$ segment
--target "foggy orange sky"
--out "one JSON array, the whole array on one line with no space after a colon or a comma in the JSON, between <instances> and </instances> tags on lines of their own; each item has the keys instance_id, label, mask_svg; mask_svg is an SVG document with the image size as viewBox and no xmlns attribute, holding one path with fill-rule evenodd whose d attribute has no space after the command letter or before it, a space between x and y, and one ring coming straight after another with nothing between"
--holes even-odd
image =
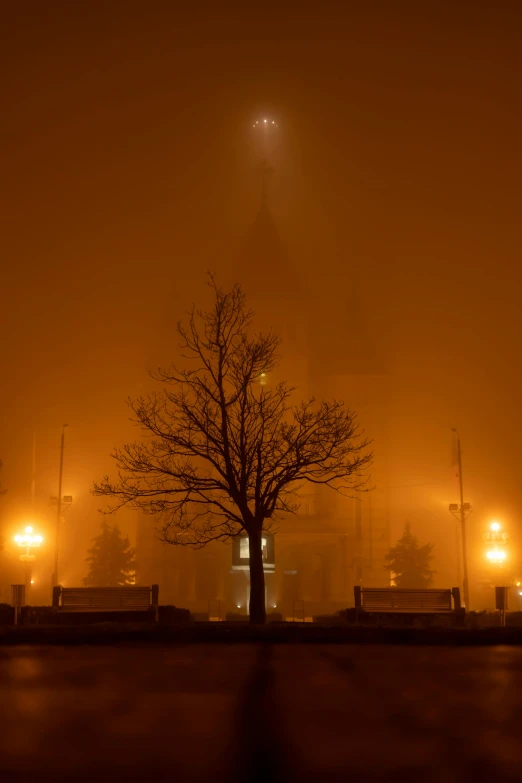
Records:
<instances>
[{"instance_id":1,"label":"foggy orange sky","mask_svg":"<svg viewBox=\"0 0 522 783\"><path fill-rule=\"evenodd\" d=\"M90 483L110 467L108 452L129 434L125 398L147 385L147 369L171 360L176 342L173 325L202 289L208 267L228 280L241 243L259 207L259 183L249 155L250 122L265 112L277 117L281 128L281 162L271 184L271 209L297 273L316 301L318 335L341 353L345 336L329 329L329 314L345 307L355 281L365 310L370 335L390 374L394 410L392 469L395 486L416 485L400 495L401 506L422 539L437 540L435 570L444 573L444 530L453 530L447 507L451 448L451 427L458 427L462 438L466 497L476 508L469 525L472 551L488 518L500 517L517 536L522 505L520 444L522 437L520 173L522 166L522 8L518 2L343 2L309 3L41 2L5 5L0 35L2 183L0 447L7 523L28 515L32 432L37 432L40 495L56 494L60 425L69 423L64 490L76 495L72 514L87 541L99 523Z\"/></svg>"}]
</instances>

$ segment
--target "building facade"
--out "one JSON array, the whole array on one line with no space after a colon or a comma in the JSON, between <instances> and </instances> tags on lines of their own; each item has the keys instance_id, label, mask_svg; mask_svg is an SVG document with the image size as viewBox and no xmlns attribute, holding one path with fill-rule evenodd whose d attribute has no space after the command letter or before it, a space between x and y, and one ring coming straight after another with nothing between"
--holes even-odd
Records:
<instances>
[{"instance_id":1,"label":"building facade","mask_svg":"<svg viewBox=\"0 0 522 783\"><path fill-rule=\"evenodd\" d=\"M330 312L327 303L317 303L303 285L298 271L288 257L263 192L261 208L246 239L234 272L234 278L244 286L249 304L256 312L255 329L262 331L271 329L282 338L282 363L276 374L297 388L298 398L341 398L356 412L367 437L373 441L375 460L367 490L357 498L345 497L327 488L311 485L302 491L300 509L296 515L277 522L274 529L275 567L265 576L267 609L291 618L298 610L308 616L329 613L353 605L353 585L385 586L390 584L390 574L384 569L384 558L390 546L389 526L388 429L389 414L387 377L367 336L358 296L350 290L343 312ZM233 569L233 544L214 543L199 551L160 543L151 516L138 519L137 546L137 582L142 583L159 583L161 603L171 603L204 615L208 612L223 616L230 612L247 612L249 591L248 569ZM328 328L342 335L343 350L329 351ZM317 328L317 319L321 317L321 330ZM267 381L277 383L277 376Z\"/></svg>"}]
</instances>

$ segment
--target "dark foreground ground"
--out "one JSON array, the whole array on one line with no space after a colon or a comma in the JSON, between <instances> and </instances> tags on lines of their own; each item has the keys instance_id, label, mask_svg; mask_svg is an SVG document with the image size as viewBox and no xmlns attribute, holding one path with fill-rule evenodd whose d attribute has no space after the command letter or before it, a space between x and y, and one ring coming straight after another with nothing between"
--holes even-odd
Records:
<instances>
[{"instance_id":1,"label":"dark foreground ground","mask_svg":"<svg viewBox=\"0 0 522 783\"><path fill-rule=\"evenodd\" d=\"M9 645L0 647L0 781L48 781L292 781L309 782L385 780L416 781L521 780L522 767L522 648L515 646L471 647L321 644L145 644L111 646Z\"/></svg>"}]
</instances>

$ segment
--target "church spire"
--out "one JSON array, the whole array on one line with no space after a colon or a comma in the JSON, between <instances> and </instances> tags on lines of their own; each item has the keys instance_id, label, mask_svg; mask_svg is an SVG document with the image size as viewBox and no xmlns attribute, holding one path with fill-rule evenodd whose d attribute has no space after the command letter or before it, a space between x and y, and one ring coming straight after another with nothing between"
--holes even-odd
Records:
<instances>
[{"instance_id":1,"label":"church spire","mask_svg":"<svg viewBox=\"0 0 522 783\"><path fill-rule=\"evenodd\" d=\"M297 271L290 262L283 242L268 204L269 181L275 170L272 162L278 143L277 122L267 117L259 120L253 125L256 156L257 160L256 171L260 177L261 191L260 208L251 226L244 239L237 265L237 278L244 282L248 293L268 299L294 298L302 294L302 285Z\"/></svg>"},{"instance_id":2,"label":"church spire","mask_svg":"<svg viewBox=\"0 0 522 783\"><path fill-rule=\"evenodd\" d=\"M270 176L276 171L270 161L274 154L278 139L278 125L275 120L265 117L258 120L253 124L255 144L260 161L257 169L261 177L261 208L265 207L267 201L268 181Z\"/></svg>"},{"instance_id":3,"label":"church spire","mask_svg":"<svg viewBox=\"0 0 522 783\"><path fill-rule=\"evenodd\" d=\"M268 181L270 177L275 171L274 167L265 159L262 159L258 167L259 172L261 177L261 209L265 208L267 204L267 191Z\"/></svg>"}]
</instances>

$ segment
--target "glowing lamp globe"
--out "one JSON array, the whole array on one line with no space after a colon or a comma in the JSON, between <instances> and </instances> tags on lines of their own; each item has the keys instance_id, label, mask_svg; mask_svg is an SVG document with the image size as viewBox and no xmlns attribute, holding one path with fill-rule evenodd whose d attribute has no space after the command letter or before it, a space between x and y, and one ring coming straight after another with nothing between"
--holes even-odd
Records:
<instances>
[{"instance_id":1,"label":"glowing lamp globe","mask_svg":"<svg viewBox=\"0 0 522 783\"><path fill-rule=\"evenodd\" d=\"M505 561L506 557L506 552L502 550L495 549L487 552L486 556L490 562L495 564L499 564Z\"/></svg>"},{"instance_id":2,"label":"glowing lamp globe","mask_svg":"<svg viewBox=\"0 0 522 783\"><path fill-rule=\"evenodd\" d=\"M43 540L42 535L34 534L32 526L26 526L24 533L21 535L19 534L13 537L18 546L28 548L39 547Z\"/></svg>"}]
</instances>

